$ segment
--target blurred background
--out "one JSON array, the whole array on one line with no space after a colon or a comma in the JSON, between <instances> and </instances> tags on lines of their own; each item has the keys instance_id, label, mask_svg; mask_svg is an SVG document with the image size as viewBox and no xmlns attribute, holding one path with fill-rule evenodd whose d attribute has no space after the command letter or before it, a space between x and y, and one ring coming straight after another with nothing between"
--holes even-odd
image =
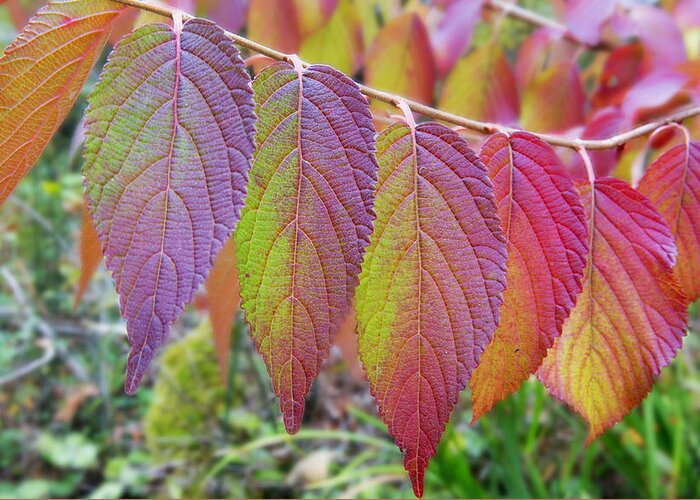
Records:
<instances>
[{"instance_id":1,"label":"blurred background","mask_svg":"<svg viewBox=\"0 0 700 500\"><path fill-rule=\"evenodd\" d=\"M0 497L276 497L413 498L400 453L377 414L360 366L353 360L354 340L351 327L341 335L311 393L302 430L293 437L285 434L264 365L253 348L240 312L233 323L227 385L222 384L204 296L194 304L172 330L169 341L135 397L125 397L122 387L128 347L112 281L100 266L77 309L72 308L79 276L82 198L81 115L100 71L98 66L69 118L30 174L0 210ZM568 36L482 6L482 1L316 0L182 0L169 3L215 19L223 25L286 52L300 52L307 60L331 63L360 80L472 117L520 124L534 130L600 138L698 101L700 12L699 1L621 2L593 30L578 31L563 1L526 0L520 6L563 25ZM582 419L552 398L534 378L472 426L468 389L463 394L426 477L426 497L699 497L700 489L700 303L691 307L688 335L678 356L663 372L649 397L622 422L586 448L587 429ZM414 56L429 74L428 90L405 86L362 70L377 64L376 37L393 37L394 24L407 15L422 22L435 54ZM633 180L648 162L679 139L668 134L649 143L645 140L593 157L598 171ZM0 49L9 43L40 1L0 1ZM458 93L454 80L484 79L511 82L513 96L491 95L488 88L461 100L449 96ZM491 74L493 60L479 67L477 54L504 54L506 76ZM294 8L300 24L289 34L290 17L270 15ZM580 166L566 151L560 152L574 174ZM157 19L132 16L120 28ZM555 120L542 120L552 109L555 94L559 111ZM386 111L376 110L378 128L390 118ZM699 120L686 123L696 140ZM481 137L466 134L477 149ZM415 41L420 34L412 33L400 44ZM511 108L487 104L509 102Z\"/></svg>"}]
</instances>

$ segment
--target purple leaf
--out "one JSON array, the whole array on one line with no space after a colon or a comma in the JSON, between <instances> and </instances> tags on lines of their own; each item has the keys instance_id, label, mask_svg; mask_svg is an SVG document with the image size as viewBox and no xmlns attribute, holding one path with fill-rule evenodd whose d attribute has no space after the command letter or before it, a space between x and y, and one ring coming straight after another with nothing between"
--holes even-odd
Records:
<instances>
[{"instance_id":1,"label":"purple leaf","mask_svg":"<svg viewBox=\"0 0 700 500\"><path fill-rule=\"evenodd\" d=\"M600 39L600 31L603 24L611 17L614 12L615 6L615 0L567 0L566 5L566 21L570 32L579 40L590 45L595 45Z\"/></svg>"},{"instance_id":2,"label":"purple leaf","mask_svg":"<svg viewBox=\"0 0 700 500\"><path fill-rule=\"evenodd\" d=\"M280 403L286 429L292 433L299 429L305 404L304 398L329 351L332 340L345 320L357 283L363 257L372 229L373 190L378 169L374 154L374 129L368 103L354 82L330 66L314 65L305 69L278 62L269 66L257 76L254 86L258 117L257 148L251 174L248 198L235 236L240 275L242 304L256 345L264 360Z\"/></svg>"},{"instance_id":3,"label":"purple leaf","mask_svg":"<svg viewBox=\"0 0 700 500\"><path fill-rule=\"evenodd\" d=\"M202 20L190 20L175 30L163 24L145 26L125 37L115 49L89 102L86 118L86 144L84 172L91 209L108 267L115 280L132 350L128 362L125 389L130 394L134 393L157 349L164 341L170 326L179 316L211 269L213 260L230 236L236 224L246 191L247 173L252 158L255 116L250 81L235 46L215 24Z\"/></svg>"},{"instance_id":4,"label":"purple leaf","mask_svg":"<svg viewBox=\"0 0 700 500\"><path fill-rule=\"evenodd\" d=\"M483 4L483 0L452 0L447 3L444 14L431 36L431 40L435 57L437 70L440 76L444 76L448 74L458 60L470 46L474 27L480 18L480 14Z\"/></svg>"}]
</instances>

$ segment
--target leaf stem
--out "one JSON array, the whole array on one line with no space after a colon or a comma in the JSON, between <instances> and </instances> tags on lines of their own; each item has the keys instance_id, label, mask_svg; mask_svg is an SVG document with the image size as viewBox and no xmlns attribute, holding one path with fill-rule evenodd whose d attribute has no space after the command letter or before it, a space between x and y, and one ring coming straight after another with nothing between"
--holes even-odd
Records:
<instances>
[{"instance_id":1,"label":"leaf stem","mask_svg":"<svg viewBox=\"0 0 700 500\"><path fill-rule=\"evenodd\" d=\"M578 150L583 147L587 150L603 150L619 147L631 140L651 133L661 127L700 115L700 106L694 106L683 109L654 122L650 122L620 134L604 139L573 139L554 134L529 132L553 146L567 147ZM401 101L413 112L438 120L455 125L487 135L500 131L508 133L515 133L520 129L503 127L499 124L484 122L453 114L386 92L362 84L358 84L361 91L366 97L394 105ZM235 43L252 51L278 61L289 61L291 55L276 50L234 33L226 31L226 35L232 39ZM117 3L171 18L176 9L157 3L150 3L143 0L111 0ZM488 5L493 7L504 3L499 0L488 0ZM182 13L183 20L194 18L191 14ZM299 60L302 66L307 67L309 63ZM515 7L510 7L509 13L517 12Z\"/></svg>"}]
</instances>

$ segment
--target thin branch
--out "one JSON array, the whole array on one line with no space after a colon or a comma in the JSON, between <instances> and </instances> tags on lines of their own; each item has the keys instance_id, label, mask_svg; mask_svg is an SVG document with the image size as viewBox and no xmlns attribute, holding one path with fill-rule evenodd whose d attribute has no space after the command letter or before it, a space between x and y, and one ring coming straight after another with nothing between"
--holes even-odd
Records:
<instances>
[{"instance_id":1,"label":"thin branch","mask_svg":"<svg viewBox=\"0 0 700 500\"><path fill-rule=\"evenodd\" d=\"M510 17L514 18L536 27L547 28L557 32L561 33L564 38L580 45L582 42L572 34L566 26L553 19L543 16L505 0L485 0L484 7L489 9L503 12ZM600 50L610 50L614 48L613 44L602 39L598 44L589 48Z\"/></svg>"},{"instance_id":2,"label":"thin branch","mask_svg":"<svg viewBox=\"0 0 700 500\"><path fill-rule=\"evenodd\" d=\"M530 132L551 145L577 149L584 146L587 150L599 150L615 148L621 146L632 139L646 135L662 126L677 122L700 115L700 106L695 106L677 112L657 121L646 124L623 133L605 139L595 140L573 139L558 135ZM495 123L483 122L445 112L435 108L389 93L362 84L358 85L363 94L369 98L397 106L402 100L414 112L441 121L466 128L487 135L502 131L509 133L520 131L519 129L507 128ZM231 32L225 31L226 35L239 45L257 53L278 61L291 61L291 55L276 50ZM118 3L172 18L176 10L165 5L147 2L143 0L112 0ZM182 13L183 19L190 19L195 16ZM302 61L302 67L308 67L309 63Z\"/></svg>"}]
</instances>

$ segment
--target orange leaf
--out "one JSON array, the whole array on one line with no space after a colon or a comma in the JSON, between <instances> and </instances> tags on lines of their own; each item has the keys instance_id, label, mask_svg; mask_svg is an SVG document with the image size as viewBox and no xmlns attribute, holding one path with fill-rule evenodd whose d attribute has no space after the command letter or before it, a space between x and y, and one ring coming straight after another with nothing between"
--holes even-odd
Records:
<instances>
[{"instance_id":1,"label":"orange leaf","mask_svg":"<svg viewBox=\"0 0 700 500\"><path fill-rule=\"evenodd\" d=\"M676 354L686 332L687 300L671 275L677 251L670 230L650 201L621 180L606 177L595 180L594 188L587 182L579 187L589 226L589 254L583 289L561 335L555 342L538 373L539 377L553 394L569 404L588 421L590 429L588 443L620 420L644 399L651 389L654 379Z\"/></svg>"},{"instance_id":2,"label":"orange leaf","mask_svg":"<svg viewBox=\"0 0 700 500\"><path fill-rule=\"evenodd\" d=\"M102 0L54 0L37 13L0 58L0 204L4 202L17 184L32 167L70 110L87 78L94 63L100 55L108 37L113 21L123 8L118 4Z\"/></svg>"},{"instance_id":3,"label":"orange leaf","mask_svg":"<svg viewBox=\"0 0 700 500\"><path fill-rule=\"evenodd\" d=\"M230 343L231 333L236 313L240 306L240 288L238 278L238 273L235 255L235 247L233 237L224 246L217 257L205 283L207 298L207 305L209 313L222 380L226 385L228 378L228 361L230 350Z\"/></svg>"},{"instance_id":4,"label":"orange leaf","mask_svg":"<svg viewBox=\"0 0 700 500\"><path fill-rule=\"evenodd\" d=\"M85 198L83 201L81 231L80 240L80 276L77 289L75 294L73 307L74 311L80 303L90 281L101 261L103 256L99 239L95 229L91 214Z\"/></svg>"}]
</instances>

